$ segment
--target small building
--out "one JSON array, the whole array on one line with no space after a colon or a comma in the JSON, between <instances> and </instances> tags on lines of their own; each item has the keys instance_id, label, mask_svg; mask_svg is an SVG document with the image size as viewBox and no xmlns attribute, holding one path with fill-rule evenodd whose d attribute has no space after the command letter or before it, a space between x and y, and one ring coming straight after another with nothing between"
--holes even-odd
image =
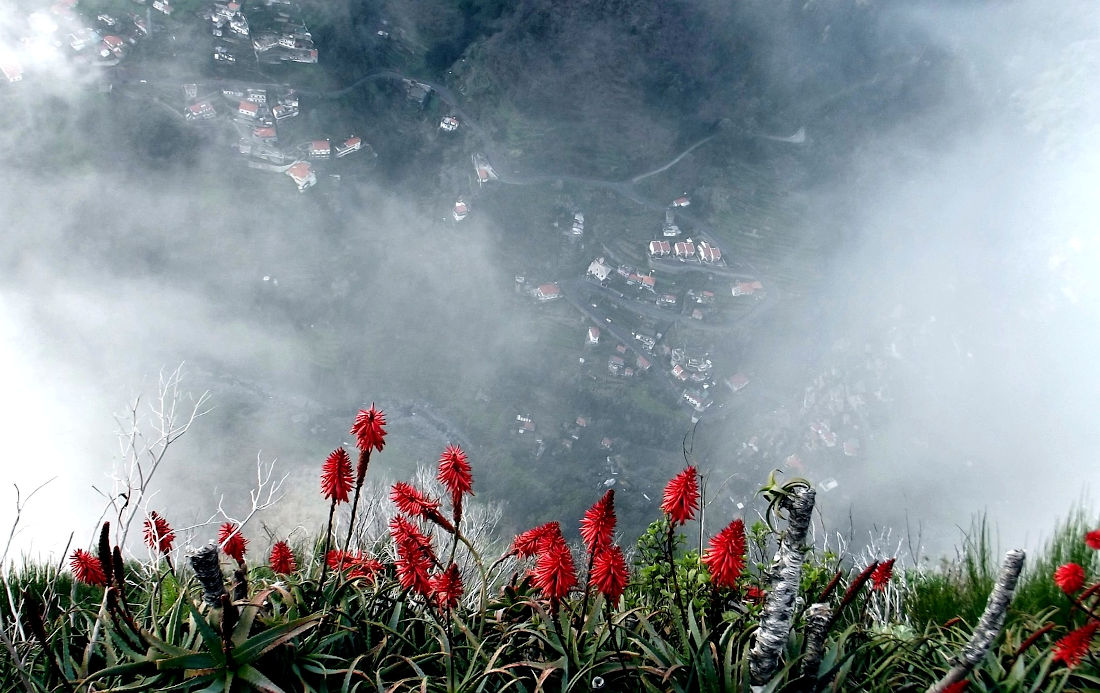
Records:
<instances>
[{"instance_id":1,"label":"small building","mask_svg":"<svg viewBox=\"0 0 1100 693\"><path fill-rule=\"evenodd\" d=\"M109 35L103 38L100 53L101 57L106 57L113 54L116 57L121 57L124 49L125 43L119 36Z\"/></svg>"},{"instance_id":2,"label":"small building","mask_svg":"<svg viewBox=\"0 0 1100 693\"><path fill-rule=\"evenodd\" d=\"M292 178L297 185L300 193L316 184L316 176L310 164L305 161L297 161L286 170L286 174Z\"/></svg>"},{"instance_id":3,"label":"small building","mask_svg":"<svg viewBox=\"0 0 1100 693\"><path fill-rule=\"evenodd\" d=\"M693 242L689 238L689 240L678 242L674 245L674 252L676 257L682 260L691 259L695 258L695 247Z\"/></svg>"},{"instance_id":4,"label":"small building","mask_svg":"<svg viewBox=\"0 0 1100 693\"><path fill-rule=\"evenodd\" d=\"M8 59L0 61L0 71L10 83L20 82L23 78L23 71L22 67L18 62Z\"/></svg>"},{"instance_id":5,"label":"small building","mask_svg":"<svg viewBox=\"0 0 1100 693\"><path fill-rule=\"evenodd\" d=\"M578 211L574 215L572 222L570 234L576 236L581 236L584 232L584 214Z\"/></svg>"},{"instance_id":6,"label":"small building","mask_svg":"<svg viewBox=\"0 0 1100 693\"><path fill-rule=\"evenodd\" d=\"M612 271L612 268L606 264L603 256L593 260L590 264L586 272L586 276L595 279L601 283L606 282Z\"/></svg>"},{"instance_id":7,"label":"small building","mask_svg":"<svg viewBox=\"0 0 1100 693\"><path fill-rule=\"evenodd\" d=\"M331 142L326 138L325 140L316 140L312 141L309 150L309 157L312 159L329 159L331 155Z\"/></svg>"},{"instance_id":8,"label":"small building","mask_svg":"<svg viewBox=\"0 0 1100 693\"><path fill-rule=\"evenodd\" d=\"M643 356L639 355L636 360L635 364L639 372L644 372L649 370L651 366L650 361Z\"/></svg>"},{"instance_id":9,"label":"small building","mask_svg":"<svg viewBox=\"0 0 1100 693\"><path fill-rule=\"evenodd\" d=\"M724 382L731 391L736 393L748 385L751 380L744 373L738 372L727 378Z\"/></svg>"},{"instance_id":10,"label":"small building","mask_svg":"<svg viewBox=\"0 0 1100 693\"><path fill-rule=\"evenodd\" d=\"M759 280L754 280L747 282L737 282L732 288L732 294L734 297L746 295L753 295L764 288L762 284Z\"/></svg>"},{"instance_id":11,"label":"small building","mask_svg":"<svg viewBox=\"0 0 1100 693\"><path fill-rule=\"evenodd\" d=\"M189 106L185 113L185 117L189 120L202 120L214 118L217 112L209 101L201 101Z\"/></svg>"},{"instance_id":12,"label":"small building","mask_svg":"<svg viewBox=\"0 0 1100 693\"><path fill-rule=\"evenodd\" d=\"M587 421L585 417L579 416L576 420L576 425L581 428L587 428Z\"/></svg>"},{"instance_id":13,"label":"small building","mask_svg":"<svg viewBox=\"0 0 1100 693\"><path fill-rule=\"evenodd\" d=\"M587 329L586 344L591 346L598 345L600 338L600 330L597 326L592 326Z\"/></svg>"},{"instance_id":14,"label":"small building","mask_svg":"<svg viewBox=\"0 0 1100 693\"><path fill-rule=\"evenodd\" d=\"M663 294L657 298L657 305L661 307L675 308L678 302L678 300L676 296L672 294Z\"/></svg>"},{"instance_id":15,"label":"small building","mask_svg":"<svg viewBox=\"0 0 1100 693\"><path fill-rule=\"evenodd\" d=\"M679 236L681 232L679 227L675 224L674 215L671 209L667 209L665 215L665 220L662 229L662 235L667 238Z\"/></svg>"},{"instance_id":16,"label":"small building","mask_svg":"<svg viewBox=\"0 0 1100 693\"><path fill-rule=\"evenodd\" d=\"M672 202L672 206L677 208L682 207L686 207L690 205L691 201L689 197L685 194L677 198Z\"/></svg>"},{"instance_id":17,"label":"small building","mask_svg":"<svg viewBox=\"0 0 1100 693\"><path fill-rule=\"evenodd\" d=\"M858 456L860 449L860 441L855 438L844 441L842 448L844 455L850 457Z\"/></svg>"},{"instance_id":18,"label":"small building","mask_svg":"<svg viewBox=\"0 0 1100 693\"><path fill-rule=\"evenodd\" d=\"M272 114L276 120L281 120L292 117L297 116L299 112L297 105L279 104L272 108Z\"/></svg>"},{"instance_id":19,"label":"small building","mask_svg":"<svg viewBox=\"0 0 1100 693\"><path fill-rule=\"evenodd\" d=\"M700 259L704 262L711 263L716 263L720 261L722 257L721 250L717 247L711 245L705 241L702 241L698 247Z\"/></svg>"},{"instance_id":20,"label":"small building","mask_svg":"<svg viewBox=\"0 0 1100 693\"><path fill-rule=\"evenodd\" d=\"M695 320L699 320L699 321L703 320L704 315L702 310L698 308L693 308L692 312L690 317Z\"/></svg>"},{"instance_id":21,"label":"small building","mask_svg":"<svg viewBox=\"0 0 1100 693\"><path fill-rule=\"evenodd\" d=\"M273 141L277 139L277 133L274 127L258 127L253 129L252 135L256 139Z\"/></svg>"},{"instance_id":22,"label":"small building","mask_svg":"<svg viewBox=\"0 0 1100 693\"><path fill-rule=\"evenodd\" d=\"M247 89L245 99L248 101L258 104L267 104L267 94L265 89Z\"/></svg>"},{"instance_id":23,"label":"small building","mask_svg":"<svg viewBox=\"0 0 1100 693\"><path fill-rule=\"evenodd\" d=\"M656 279L651 275L638 275L639 285L642 288L652 293L655 293L655 287Z\"/></svg>"},{"instance_id":24,"label":"small building","mask_svg":"<svg viewBox=\"0 0 1100 693\"><path fill-rule=\"evenodd\" d=\"M452 210L452 217L457 222L464 220L469 215L469 208L466 202L460 197L455 203Z\"/></svg>"},{"instance_id":25,"label":"small building","mask_svg":"<svg viewBox=\"0 0 1100 693\"><path fill-rule=\"evenodd\" d=\"M539 301L550 301L555 300L561 297L560 288L556 283L545 283L536 287L535 296Z\"/></svg>"},{"instance_id":26,"label":"small building","mask_svg":"<svg viewBox=\"0 0 1100 693\"><path fill-rule=\"evenodd\" d=\"M335 153L337 158L341 158L362 148L362 141L360 137L356 136L351 136L341 144L337 145Z\"/></svg>"},{"instance_id":27,"label":"small building","mask_svg":"<svg viewBox=\"0 0 1100 693\"><path fill-rule=\"evenodd\" d=\"M616 347L616 352L621 355L625 355L627 351L627 347L626 346L622 344L618 344Z\"/></svg>"},{"instance_id":28,"label":"small building","mask_svg":"<svg viewBox=\"0 0 1100 693\"><path fill-rule=\"evenodd\" d=\"M625 366L625 360L620 356L614 355L609 358L608 367L609 372L613 375L618 375L622 373Z\"/></svg>"},{"instance_id":29,"label":"small building","mask_svg":"<svg viewBox=\"0 0 1100 693\"><path fill-rule=\"evenodd\" d=\"M256 118L258 115L259 106L255 103L251 101L240 101L238 108L238 115L252 119Z\"/></svg>"},{"instance_id":30,"label":"small building","mask_svg":"<svg viewBox=\"0 0 1100 693\"><path fill-rule=\"evenodd\" d=\"M711 405L712 401L708 394L694 390L684 390L682 393L682 399L692 406L695 411L702 412Z\"/></svg>"},{"instance_id":31,"label":"small building","mask_svg":"<svg viewBox=\"0 0 1100 693\"><path fill-rule=\"evenodd\" d=\"M654 240L649 243L649 255L652 257L664 257L671 253L671 246L670 241Z\"/></svg>"},{"instance_id":32,"label":"small building","mask_svg":"<svg viewBox=\"0 0 1100 693\"><path fill-rule=\"evenodd\" d=\"M167 16L171 16L173 9L167 0L155 0L152 4L153 9L161 12Z\"/></svg>"},{"instance_id":33,"label":"small building","mask_svg":"<svg viewBox=\"0 0 1100 693\"><path fill-rule=\"evenodd\" d=\"M672 368L671 372L672 376L678 380L682 381L686 381L688 377L687 373L681 365L677 364Z\"/></svg>"},{"instance_id":34,"label":"small building","mask_svg":"<svg viewBox=\"0 0 1100 693\"><path fill-rule=\"evenodd\" d=\"M445 132L453 132L457 130L459 126L459 122L458 118L452 115L448 115L441 119L439 127Z\"/></svg>"}]
</instances>

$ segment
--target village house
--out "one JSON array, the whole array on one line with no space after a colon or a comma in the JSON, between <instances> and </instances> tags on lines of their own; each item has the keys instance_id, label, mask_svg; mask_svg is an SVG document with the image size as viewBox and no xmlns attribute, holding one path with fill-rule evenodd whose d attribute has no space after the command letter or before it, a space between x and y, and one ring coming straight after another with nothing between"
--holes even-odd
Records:
<instances>
[{"instance_id":1,"label":"village house","mask_svg":"<svg viewBox=\"0 0 1100 693\"><path fill-rule=\"evenodd\" d=\"M686 381L688 376L686 371L681 365L677 364L672 368L671 373L673 377L681 381Z\"/></svg>"},{"instance_id":2,"label":"village house","mask_svg":"<svg viewBox=\"0 0 1100 693\"><path fill-rule=\"evenodd\" d=\"M590 346L598 345L600 338L600 330L598 327L592 326L588 328L585 343Z\"/></svg>"},{"instance_id":3,"label":"village house","mask_svg":"<svg viewBox=\"0 0 1100 693\"><path fill-rule=\"evenodd\" d=\"M669 241L654 240L649 243L649 253L650 257L658 258L666 256L671 253L671 245Z\"/></svg>"},{"instance_id":4,"label":"village house","mask_svg":"<svg viewBox=\"0 0 1100 693\"><path fill-rule=\"evenodd\" d=\"M11 84L22 80L23 76L22 66L18 62L8 59L0 61L0 71Z\"/></svg>"},{"instance_id":5,"label":"village house","mask_svg":"<svg viewBox=\"0 0 1100 693\"><path fill-rule=\"evenodd\" d=\"M695 411L702 412L711 405L712 401L708 394L693 390L684 390L681 395L684 401L691 405Z\"/></svg>"},{"instance_id":6,"label":"village house","mask_svg":"<svg viewBox=\"0 0 1100 693\"><path fill-rule=\"evenodd\" d=\"M279 104L272 108L272 114L276 120L281 120L292 117L297 116L299 112L297 105Z\"/></svg>"},{"instance_id":7,"label":"village house","mask_svg":"<svg viewBox=\"0 0 1100 693\"><path fill-rule=\"evenodd\" d=\"M537 300L544 302L555 300L561 297L560 288L556 283L545 283L538 286L535 291L535 296Z\"/></svg>"},{"instance_id":8,"label":"village house","mask_svg":"<svg viewBox=\"0 0 1100 693\"><path fill-rule=\"evenodd\" d=\"M650 361L643 356L639 355L636 360L635 364L637 368L640 372L648 371L651 366Z\"/></svg>"},{"instance_id":9,"label":"village house","mask_svg":"<svg viewBox=\"0 0 1100 693\"><path fill-rule=\"evenodd\" d=\"M309 157L312 159L329 159L331 154L331 144L329 140L325 139L326 140L316 140L312 141L309 150Z\"/></svg>"},{"instance_id":10,"label":"village house","mask_svg":"<svg viewBox=\"0 0 1100 693\"><path fill-rule=\"evenodd\" d=\"M727 378L724 382L731 391L735 393L741 390L749 384L750 380L744 373L738 372Z\"/></svg>"},{"instance_id":11,"label":"village house","mask_svg":"<svg viewBox=\"0 0 1100 693\"><path fill-rule=\"evenodd\" d=\"M267 94L265 89L247 89L246 92L245 100L258 104L267 104Z\"/></svg>"},{"instance_id":12,"label":"village house","mask_svg":"<svg viewBox=\"0 0 1100 693\"><path fill-rule=\"evenodd\" d=\"M613 355L609 358L608 365L608 370L613 375L617 375L621 374L624 368L625 362L621 356Z\"/></svg>"},{"instance_id":13,"label":"village house","mask_svg":"<svg viewBox=\"0 0 1100 693\"><path fill-rule=\"evenodd\" d=\"M255 119L258 115L259 106L257 104L250 101L240 101L238 107L238 115L251 119Z\"/></svg>"},{"instance_id":14,"label":"village house","mask_svg":"<svg viewBox=\"0 0 1100 693\"><path fill-rule=\"evenodd\" d=\"M594 279L601 283L606 282L612 271L612 268L606 264L603 257L598 257L591 262L586 272L586 277Z\"/></svg>"},{"instance_id":15,"label":"village house","mask_svg":"<svg viewBox=\"0 0 1100 693\"><path fill-rule=\"evenodd\" d=\"M644 289L649 291L651 293L655 293L655 287L656 281L654 276L650 275L636 275L638 278L639 286Z\"/></svg>"},{"instance_id":16,"label":"village house","mask_svg":"<svg viewBox=\"0 0 1100 693\"><path fill-rule=\"evenodd\" d=\"M680 235L681 231L679 227L675 224L674 215L671 209L665 211L665 221L662 227L662 235L667 238L676 237Z\"/></svg>"},{"instance_id":17,"label":"village house","mask_svg":"<svg viewBox=\"0 0 1100 693\"><path fill-rule=\"evenodd\" d=\"M675 308L678 302L678 300L676 296L672 294L663 294L656 299L656 302L659 307L671 308Z\"/></svg>"},{"instance_id":18,"label":"village house","mask_svg":"<svg viewBox=\"0 0 1100 693\"><path fill-rule=\"evenodd\" d=\"M579 236L583 235L584 229L584 214L578 211L574 215L570 233L575 236Z\"/></svg>"},{"instance_id":19,"label":"village house","mask_svg":"<svg viewBox=\"0 0 1100 693\"><path fill-rule=\"evenodd\" d=\"M80 51L89 46L101 40L99 34L89 27L83 27L68 35L69 43L70 47L75 51Z\"/></svg>"},{"instance_id":20,"label":"village house","mask_svg":"<svg viewBox=\"0 0 1100 693\"><path fill-rule=\"evenodd\" d=\"M647 350L652 350L656 343L656 336L643 332L638 331L633 333L634 338Z\"/></svg>"},{"instance_id":21,"label":"village house","mask_svg":"<svg viewBox=\"0 0 1100 693\"><path fill-rule=\"evenodd\" d=\"M704 316L703 311L698 308L694 308L691 313L691 318L695 320L702 320Z\"/></svg>"},{"instance_id":22,"label":"village house","mask_svg":"<svg viewBox=\"0 0 1100 693\"><path fill-rule=\"evenodd\" d=\"M452 216L455 221L459 222L463 220L468 216L469 208L467 204L463 199L459 198L455 203L452 210Z\"/></svg>"},{"instance_id":23,"label":"village house","mask_svg":"<svg viewBox=\"0 0 1100 693\"><path fill-rule=\"evenodd\" d=\"M440 129L446 132L453 132L457 130L459 126L459 120L454 115L449 115L442 118L439 125Z\"/></svg>"},{"instance_id":24,"label":"village house","mask_svg":"<svg viewBox=\"0 0 1100 693\"><path fill-rule=\"evenodd\" d=\"M167 0L155 0L152 4L153 9L161 12L167 16L171 16L173 9Z\"/></svg>"},{"instance_id":25,"label":"village house","mask_svg":"<svg viewBox=\"0 0 1100 693\"><path fill-rule=\"evenodd\" d=\"M252 134L254 138L262 140L273 141L277 140L277 133L274 127L258 127L253 130Z\"/></svg>"},{"instance_id":26,"label":"village house","mask_svg":"<svg viewBox=\"0 0 1100 693\"><path fill-rule=\"evenodd\" d=\"M762 283L758 280L747 282L739 282L733 285L732 290L732 294L734 297L746 295L754 295L757 291L761 291L763 287Z\"/></svg>"},{"instance_id":27,"label":"village house","mask_svg":"<svg viewBox=\"0 0 1100 693\"><path fill-rule=\"evenodd\" d=\"M291 177L298 187L299 192L302 192L316 184L316 176L310 164L305 161L298 161L291 165L286 171L287 175Z\"/></svg>"},{"instance_id":28,"label":"village house","mask_svg":"<svg viewBox=\"0 0 1100 693\"><path fill-rule=\"evenodd\" d=\"M691 203L690 199L686 194L675 199L672 204L673 207L688 207Z\"/></svg>"},{"instance_id":29,"label":"village house","mask_svg":"<svg viewBox=\"0 0 1100 693\"><path fill-rule=\"evenodd\" d=\"M228 23L230 31L241 36L248 37L250 33L249 25L245 17L241 14L237 13L230 19Z\"/></svg>"},{"instance_id":30,"label":"village house","mask_svg":"<svg viewBox=\"0 0 1100 693\"><path fill-rule=\"evenodd\" d=\"M125 43L119 36L109 35L104 37L101 45L100 56L105 58L112 54L116 57L121 58L124 50Z\"/></svg>"},{"instance_id":31,"label":"village house","mask_svg":"<svg viewBox=\"0 0 1100 693\"><path fill-rule=\"evenodd\" d=\"M681 260L695 259L695 247L691 239L685 241L677 242L674 246L674 252L676 257Z\"/></svg>"},{"instance_id":32,"label":"village house","mask_svg":"<svg viewBox=\"0 0 1100 693\"><path fill-rule=\"evenodd\" d=\"M197 103L190 105L186 111L185 115L188 120L201 120L210 119L216 117L216 112L213 106L207 101L202 101Z\"/></svg>"},{"instance_id":33,"label":"village house","mask_svg":"<svg viewBox=\"0 0 1100 693\"><path fill-rule=\"evenodd\" d=\"M701 241L698 247L700 259L704 262L711 263L716 263L720 261L722 257L721 251L718 247L710 245L707 241Z\"/></svg>"},{"instance_id":34,"label":"village house","mask_svg":"<svg viewBox=\"0 0 1100 693\"><path fill-rule=\"evenodd\" d=\"M360 137L356 136L351 136L341 144L337 145L335 152L337 158L341 158L353 152L360 150L362 146L362 141Z\"/></svg>"}]
</instances>

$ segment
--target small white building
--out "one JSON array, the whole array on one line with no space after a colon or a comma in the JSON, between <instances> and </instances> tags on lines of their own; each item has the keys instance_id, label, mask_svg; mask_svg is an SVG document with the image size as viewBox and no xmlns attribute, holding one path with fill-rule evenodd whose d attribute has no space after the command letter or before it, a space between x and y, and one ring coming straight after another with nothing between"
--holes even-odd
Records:
<instances>
[{"instance_id":1,"label":"small white building","mask_svg":"<svg viewBox=\"0 0 1100 693\"><path fill-rule=\"evenodd\" d=\"M316 176L310 164L305 161L297 161L286 170L286 174L291 177L297 185L300 193L316 184Z\"/></svg>"},{"instance_id":2,"label":"small white building","mask_svg":"<svg viewBox=\"0 0 1100 693\"><path fill-rule=\"evenodd\" d=\"M453 132L457 130L459 126L459 120L454 115L449 115L442 118L439 125L440 129L446 132Z\"/></svg>"},{"instance_id":3,"label":"small white building","mask_svg":"<svg viewBox=\"0 0 1100 693\"><path fill-rule=\"evenodd\" d=\"M560 288L556 283L546 283L537 287L535 294L536 299L543 302L555 300L561 297Z\"/></svg>"},{"instance_id":4,"label":"small white building","mask_svg":"<svg viewBox=\"0 0 1100 693\"><path fill-rule=\"evenodd\" d=\"M593 278L602 283L606 281L612 272L612 268L606 264L603 257L598 257L591 262L586 272L586 276Z\"/></svg>"},{"instance_id":5,"label":"small white building","mask_svg":"<svg viewBox=\"0 0 1100 693\"><path fill-rule=\"evenodd\" d=\"M458 222L463 220L469 215L469 208L467 204L463 199L459 198L455 203L452 211L452 215L455 221Z\"/></svg>"},{"instance_id":6,"label":"small white building","mask_svg":"<svg viewBox=\"0 0 1100 693\"><path fill-rule=\"evenodd\" d=\"M337 158L340 158L361 149L362 145L362 140L357 136L351 136L341 144L337 145L335 152Z\"/></svg>"}]
</instances>

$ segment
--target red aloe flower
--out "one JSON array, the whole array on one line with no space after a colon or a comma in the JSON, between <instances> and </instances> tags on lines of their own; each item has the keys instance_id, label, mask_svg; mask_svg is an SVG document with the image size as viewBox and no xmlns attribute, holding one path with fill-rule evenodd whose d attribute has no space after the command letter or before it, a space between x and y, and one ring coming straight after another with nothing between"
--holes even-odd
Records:
<instances>
[{"instance_id":1,"label":"red aloe flower","mask_svg":"<svg viewBox=\"0 0 1100 693\"><path fill-rule=\"evenodd\" d=\"M429 571L432 566L432 561L423 547L412 535L396 536L398 558L395 564L399 582L404 589L410 589L425 596L431 593L431 582L429 576Z\"/></svg>"},{"instance_id":2,"label":"red aloe flower","mask_svg":"<svg viewBox=\"0 0 1100 693\"><path fill-rule=\"evenodd\" d=\"M449 532L454 533L454 526L439 513L440 502L429 498L410 484L403 482L398 482L393 485L391 492L391 499L402 513L434 522Z\"/></svg>"},{"instance_id":3,"label":"red aloe flower","mask_svg":"<svg viewBox=\"0 0 1100 693\"><path fill-rule=\"evenodd\" d=\"M625 590L628 580L628 571L621 547L613 545L601 547L595 555L592 565L592 570L589 581L599 592L606 596L611 604L616 604Z\"/></svg>"},{"instance_id":4,"label":"red aloe flower","mask_svg":"<svg viewBox=\"0 0 1100 693\"><path fill-rule=\"evenodd\" d=\"M712 582L718 587L733 587L744 569L746 548L746 539L743 519L736 519L720 532L710 539L708 550L704 553L702 560L710 573Z\"/></svg>"},{"instance_id":5,"label":"red aloe flower","mask_svg":"<svg viewBox=\"0 0 1100 693\"><path fill-rule=\"evenodd\" d=\"M689 520L694 519L695 513L699 507L699 490L696 467L689 466L668 482L664 492L661 510L669 515L671 522L682 525Z\"/></svg>"},{"instance_id":6,"label":"red aloe flower","mask_svg":"<svg viewBox=\"0 0 1100 693\"><path fill-rule=\"evenodd\" d=\"M341 447L329 454L322 467L321 480L321 489L325 498L336 503L347 502L354 482L351 460L347 452Z\"/></svg>"},{"instance_id":7,"label":"red aloe flower","mask_svg":"<svg viewBox=\"0 0 1100 693\"><path fill-rule=\"evenodd\" d=\"M1084 585L1086 577L1084 569L1079 565L1075 563L1067 563L1056 569L1053 578L1058 587L1068 594L1071 594L1080 590Z\"/></svg>"},{"instance_id":8,"label":"red aloe flower","mask_svg":"<svg viewBox=\"0 0 1100 693\"><path fill-rule=\"evenodd\" d=\"M756 603L762 602L765 598L766 594L763 590L756 586L751 586L746 589L744 596L744 600Z\"/></svg>"},{"instance_id":9,"label":"red aloe flower","mask_svg":"<svg viewBox=\"0 0 1100 693\"><path fill-rule=\"evenodd\" d=\"M585 514L580 523L580 534L588 552L594 554L597 549L610 545L613 536L616 519L614 508L614 489L609 489Z\"/></svg>"},{"instance_id":10,"label":"red aloe flower","mask_svg":"<svg viewBox=\"0 0 1100 693\"><path fill-rule=\"evenodd\" d=\"M464 591L460 573L456 564L451 563L446 570L432 577L430 581L430 586L439 608L446 611L456 607Z\"/></svg>"},{"instance_id":11,"label":"red aloe flower","mask_svg":"<svg viewBox=\"0 0 1100 693\"><path fill-rule=\"evenodd\" d=\"M897 558L891 558L879 564L871 574L872 590L876 590L880 591L885 590L892 576L892 570Z\"/></svg>"},{"instance_id":12,"label":"red aloe flower","mask_svg":"<svg viewBox=\"0 0 1100 693\"><path fill-rule=\"evenodd\" d=\"M297 568L297 564L294 556L286 541L278 541L272 547L269 558L269 565L274 573L287 574L293 573Z\"/></svg>"},{"instance_id":13,"label":"red aloe flower","mask_svg":"<svg viewBox=\"0 0 1100 693\"><path fill-rule=\"evenodd\" d=\"M1085 539L1086 544L1091 548L1095 550L1100 550L1100 528L1089 532L1086 534Z\"/></svg>"},{"instance_id":14,"label":"red aloe flower","mask_svg":"<svg viewBox=\"0 0 1100 693\"><path fill-rule=\"evenodd\" d=\"M241 533L240 528L235 522L227 521L221 525L218 536L218 542L225 554L236 560L239 563L243 563L243 560L248 542Z\"/></svg>"},{"instance_id":15,"label":"red aloe flower","mask_svg":"<svg viewBox=\"0 0 1100 693\"><path fill-rule=\"evenodd\" d=\"M391 519L390 526L391 534L397 544L408 543L416 547L433 562L436 560L431 540L425 535L412 523L403 516L399 515Z\"/></svg>"},{"instance_id":16,"label":"red aloe flower","mask_svg":"<svg viewBox=\"0 0 1100 693\"><path fill-rule=\"evenodd\" d=\"M153 511L144 519L144 540L149 547L163 554L167 554L171 551L175 536L174 532L164 518Z\"/></svg>"},{"instance_id":17,"label":"red aloe flower","mask_svg":"<svg viewBox=\"0 0 1100 693\"><path fill-rule=\"evenodd\" d=\"M326 563L330 569L337 570L342 564L345 575L349 578L360 577L372 577L376 573L384 569L383 564L370 556L361 552L354 553L333 549L326 554Z\"/></svg>"},{"instance_id":18,"label":"red aloe flower","mask_svg":"<svg viewBox=\"0 0 1100 693\"><path fill-rule=\"evenodd\" d=\"M563 598L576 583L575 566L571 552L564 541L549 541L542 549L537 559L533 575L533 584L542 591L545 596L555 602Z\"/></svg>"},{"instance_id":19,"label":"red aloe flower","mask_svg":"<svg viewBox=\"0 0 1100 693\"><path fill-rule=\"evenodd\" d=\"M1100 625L1098 621L1090 621L1086 625L1071 632L1056 642L1054 649L1053 661L1063 661L1068 667L1072 668L1078 665L1089 651L1092 639Z\"/></svg>"},{"instance_id":20,"label":"red aloe flower","mask_svg":"<svg viewBox=\"0 0 1100 693\"><path fill-rule=\"evenodd\" d=\"M70 566L75 578L81 582L92 585L107 586L107 579L103 567L99 559L83 549L75 549L70 558Z\"/></svg>"},{"instance_id":21,"label":"red aloe flower","mask_svg":"<svg viewBox=\"0 0 1100 693\"><path fill-rule=\"evenodd\" d=\"M553 521L536 527L517 535L514 539L509 553L515 554L521 557L529 557L541 552L544 545L551 541L560 540L564 543L559 522Z\"/></svg>"},{"instance_id":22,"label":"red aloe flower","mask_svg":"<svg viewBox=\"0 0 1100 693\"><path fill-rule=\"evenodd\" d=\"M357 437L357 446L363 453L375 449L382 452L385 442L386 432L384 428L386 421L384 413L376 408L372 402L370 410L360 409L350 432Z\"/></svg>"},{"instance_id":23,"label":"red aloe flower","mask_svg":"<svg viewBox=\"0 0 1100 693\"><path fill-rule=\"evenodd\" d=\"M969 679L962 679L943 688L941 693L963 693L967 688L969 683Z\"/></svg>"},{"instance_id":24,"label":"red aloe flower","mask_svg":"<svg viewBox=\"0 0 1100 693\"><path fill-rule=\"evenodd\" d=\"M461 517L461 502L463 494L472 494L472 477L471 468L468 462L466 453L459 446L447 445L439 460L439 468L437 479L446 487L450 494L456 517Z\"/></svg>"}]
</instances>

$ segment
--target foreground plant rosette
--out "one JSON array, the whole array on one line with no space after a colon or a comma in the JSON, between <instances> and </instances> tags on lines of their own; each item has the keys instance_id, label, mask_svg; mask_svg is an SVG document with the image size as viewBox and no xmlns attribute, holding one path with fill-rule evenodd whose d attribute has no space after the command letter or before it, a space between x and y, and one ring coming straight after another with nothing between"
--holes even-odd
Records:
<instances>
[{"instance_id":1,"label":"foreground plant rosette","mask_svg":"<svg viewBox=\"0 0 1100 693\"><path fill-rule=\"evenodd\" d=\"M747 527L744 518L727 518L689 549L683 532L705 509L705 477L691 464L671 478L661 499L662 516L627 550L617 542L614 490L608 490L582 515L572 545L559 521L549 521L517 535L502 550L483 540L468 518L475 478L466 451L449 445L440 456L432 485L395 482L388 493L394 510L385 535L362 540L357 509L372 456L384 450L386 416L372 405L354 419L357 459L338 447L321 464L320 491L330 510L325 532L311 545L276 537L265 560L251 564L246 522L227 520L216 527L216 540L174 563L176 533L165 517L150 511L143 526L149 561L124 560L105 523L95 546L72 551L69 573L29 576L4 613L5 644L12 656L0 668L3 690L160 690L229 691L428 690L451 691L542 690L1036 690L1100 686L1095 649L1099 586L1077 562L1060 567L1053 578L1072 604L1071 623L1043 622L1043 614L1005 619L1023 565L1023 552L1009 552L979 622L912 622L902 610L883 615L913 590L895 577L895 557L853 561L807 546L815 490L802 479L761 489L768 511ZM347 527L336 534L333 519L348 504ZM1100 530L1084 537L1090 551L1100 547Z\"/></svg>"}]
</instances>

